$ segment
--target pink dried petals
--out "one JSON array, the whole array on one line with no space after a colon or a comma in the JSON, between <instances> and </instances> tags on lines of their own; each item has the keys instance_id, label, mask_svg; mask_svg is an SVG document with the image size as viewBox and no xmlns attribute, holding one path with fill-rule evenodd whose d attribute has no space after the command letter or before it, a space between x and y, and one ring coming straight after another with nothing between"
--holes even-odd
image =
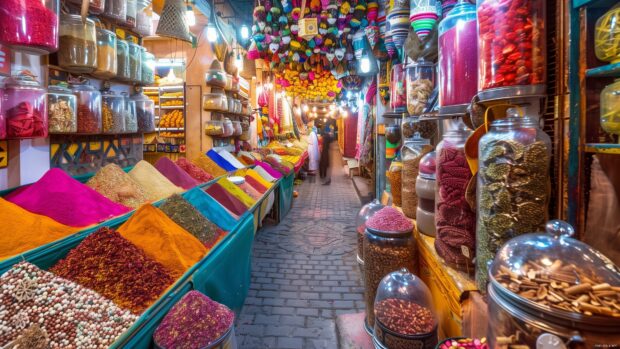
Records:
<instances>
[{"instance_id":1,"label":"pink dried petals","mask_svg":"<svg viewBox=\"0 0 620 349\"><path fill-rule=\"evenodd\" d=\"M366 223L366 227L376 230L383 231L393 231L404 232L413 230L413 224L411 220L405 216L398 210L392 207L384 207L369 218Z\"/></svg>"}]
</instances>

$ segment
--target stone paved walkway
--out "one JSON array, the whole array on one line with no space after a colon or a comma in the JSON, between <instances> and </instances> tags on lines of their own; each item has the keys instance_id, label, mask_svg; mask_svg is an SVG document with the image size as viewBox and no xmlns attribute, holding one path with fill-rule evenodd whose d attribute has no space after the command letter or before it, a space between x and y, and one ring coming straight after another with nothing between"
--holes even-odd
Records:
<instances>
[{"instance_id":1,"label":"stone paved walkway","mask_svg":"<svg viewBox=\"0 0 620 349\"><path fill-rule=\"evenodd\" d=\"M356 251L355 220L360 204L350 179L345 177L340 156L335 141L331 149L332 166L332 183L328 186L321 185L319 178L311 178L295 188L300 193L288 215L278 226L268 226L260 230L256 239L253 254L252 284L242 313L237 322L236 330L239 347L245 349L273 348L334 349L338 347L335 325L335 319L338 314L361 312L364 308L363 289L356 261Z\"/></svg>"}]
</instances>

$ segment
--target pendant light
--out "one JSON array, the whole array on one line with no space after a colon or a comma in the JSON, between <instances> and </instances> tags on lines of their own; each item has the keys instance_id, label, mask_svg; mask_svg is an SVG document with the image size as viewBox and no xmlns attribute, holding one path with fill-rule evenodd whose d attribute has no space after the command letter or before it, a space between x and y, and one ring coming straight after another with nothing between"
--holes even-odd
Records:
<instances>
[{"instance_id":1,"label":"pendant light","mask_svg":"<svg viewBox=\"0 0 620 349\"><path fill-rule=\"evenodd\" d=\"M192 41L186 16L187 8L183 1L184 0L166 0L160 17L159 23L157 27L156 34L160 36L172 38L188 42Z\"/></svg>"}]
</instances>

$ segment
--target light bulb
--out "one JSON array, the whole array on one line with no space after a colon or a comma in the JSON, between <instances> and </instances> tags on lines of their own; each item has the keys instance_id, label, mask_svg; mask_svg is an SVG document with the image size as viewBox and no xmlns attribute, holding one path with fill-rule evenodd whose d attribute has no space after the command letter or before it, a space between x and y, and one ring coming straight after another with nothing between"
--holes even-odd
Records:
<instances>
[{"instance_id":1,"label":"light bulb","mask_svg":"<svg viewBox=\"0 0 620 349\"><path fill-rule=\"evenodd\" d=\"M312 110L312 111L316 113L317 112L317 108L315 105Z\"/></svg>"},{"instance_id":2,"label":"light bulb","mask_svg":"<svg viewBox=\"0 0 620 349\"><path fill-rule=\"evenodd\" d=\"M187 22L189 26L194 26L196 23L196 18L193 10L191 6L187 6L186 17Z\"/></svg>"},{"instance_id":3,"label":"light bulb","mask_svg":"<svg viewBox=\"0 0 620 349\"><path fill-rule=\"evenodd\" d=\"M370 72L370 59L366 56L361 59L360 66L362 73L366 73Z\"/></svg>"},{"instance_id":4,"label":"light bulb","mask_svg":"<svg viewBox=\"0 0 620 349\"><path fill-rule=\"evenodd\" d=\"M209 23L207 27L207 40L212 43L216 42L218 38L218 35L217 30L214 24L213 23Z\"/></svg>"},{"instance_id":5,"label":"light bulb","mask_svg":"<svg viewBox=\"0 0 620 349\"><path fill-rule=\"evenodd\" d=\"M308 112L309 111L309 107L308 106L304 104L303 106L303 110L304 112Z\"/></svg>"},{"instance_id":6,"label":"light bulb","mask_svg":"<svg viewBox=\"0 0 620 349\"><path fill-rule=\"evenodd\" d=\"M243 40L247 40L249 37L249 30L248 26L244 24L244 25L241 26L240 31L240 35Z\"/></svg>"}]
</instances>

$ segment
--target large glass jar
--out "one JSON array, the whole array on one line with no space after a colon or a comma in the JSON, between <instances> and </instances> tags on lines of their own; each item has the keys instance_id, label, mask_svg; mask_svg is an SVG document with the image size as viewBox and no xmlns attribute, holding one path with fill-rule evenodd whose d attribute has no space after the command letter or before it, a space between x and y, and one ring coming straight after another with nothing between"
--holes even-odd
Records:
<instances>
[{"instance_id":1,"label":"large glass jar","mask_svg":"<svg viewBox=\"0 0 620 349\"><path fill-rule=\"evenodd\" d=\"M101 92L100 92L89 85L71 85L72 92L77 96L78 108L78 133L85 134L96 134L101 133L102 123L102 111Z\"/></svg>"},{"instance_id":2,"label":"large glass jar","mask_svg":"<svg viewBox=\"0 0 620 349\"><path fill-rule=\"evenodd\" d=\"M611 134L620 135L620 79L617 79L615 82L607 86L602 90L600 100L600 122L602 129Z\"/></svg>"},{"instance_id":3,"label":"large glass jar","mask_svg":"<svg viewBox=\"0 0 620 349\"><path fill-rule=\"evenodd\" d=\"M373 339L376 348L409 348L434 349L438 342L438 319L433 306L433 300L430 290L420 278L405 268L393 272L384 277L378 287L374 305L374 311L376 316Z\"/></svg>"},{"instance_id":4,"label":"large glass jar","mask_svg":"<svg viewBox=\"0 0 620 349\"><path fill-rule=\"evenodd\" d=\"M403 165L402 182L402 188L401 192L402 198L402 210L405 215L410 218L416 218L418 199L416 191L416 180L418 176L420 159L426 154L433 150L428 140L420 137L418 133L412 138L406 140L402 149L402 161Z\"/></svg>"},{"instance_id":5,"label":"large glass jar","mask_svg":"<svg viewBox=\"0 0 620 349\"><path fill-rule=\"evenodd\" d=\"M125 21L121 24L124 26L130 28L135 28L136 26L137 14L137 0L126 0L127 4L126 5L126 14Z\"/></svg>"},{"instance_id":6,"label":"large glass jar","mask_svg":"<svg viewBox=\"0 0 620 349\"><path fill-rule=\"evenodd\" d=\"M126 40L117 39L117 45L116 43L117 51L117 77L119 80L128 81L131 77L129 57L129 46Z\"/></svg>"},{"instance_id":7,"label":"large glass jar","mask_svg":"<svg viewBox=\"0 0 620 349\"><path fill-rule=\"evenodd\" d=\"M392 195L392 202L394 206L401 207L402 203L402 169L403 165L401 160L398 157L392 161L386 175L390 185L390 191Z\"/></svg>"},{"instance_id":8,"label":"large glass jar","mask_svg":"<svg viewBox=\"0 0 620 349\"><path fill-rule=\"evenodd\" d=\"M358 262L363 267L363 245L364 237L366 226L366 221L375 213L384 207L378 199L375 199L369 203L368 203L361 208L356 218L356 226L358 246L357 255ZM363 268L361 271L363 275Z\"/></svg>"},{"instance_id":9,"label":"large glass jar","mask_svg":"<svg viewBox=\"0 0 620 349\"><path fill-rule=\"evenodd\" d=\"M617 4L597 20L595 27L594 41L595 53L598 59L614 63L620 63L620 46L618 43L618 38L620 38L620 4Z\"/></svg>"},{"instance_id":10,"label":"large glass jar","mask_svg":"<svg viewBox=\"0 0 620 349\"><path fill-rule=\"evenodd\" d=\"M423 234L434 237L436 233L435 224L435 203L436 181L436 152L434 151L423 156L420 161L418 178L417 176L415 187L418 199L416 218L416 226L418 231Z\"/></svg>"},{"instance_id":11,"label":"large glass jar","mask_svg":"<svg viewBox=\"0 0 620 349\"><path fill-rule=\"evenodd\" d=\"M94 21L87 18L83 23L81 15L61 14L60 37L60 45L58 53L58 62L59 66L72 72L81 73L89 73L94 71L97 66L97 39L95 25Z\"/></svg>"},{"instance_id":12,"label":"large glass jar","mask_svg":"<svg viewBox=\"0 0 620 349\"><path fill-rule=\"evenodd\" d=\"M478 91L477 82L478 71L477 48L477 33L476 10L474 5L464 2L459 2L447 16L439 23L439 98L440 114L464 113Z\"/></svg>"},{"instance_id":13,"label":"large glass jar","mask_svg":"<svg viewBox=\"0 0 620 349\"><path fill-rule=\"evenodd\" d=\"M402 134L400 126L400 119L392 121L394 122L385 126L386 145L386 159L389 160L394 159L401 145L401 140Z\"/></svg>"},{"instance_id":14,"label":"large glass jar","mask_svg":"<svg viewBox=\"0 0 620 349\"><path fill-rule=\"evenodd\" d=\"M143 47L142 56L142 85L150 85L154 84L155 80L155 66L156 62L154 54L148 52Z\"/></svg>"},{"instance_id":15,"label":"large glass jar","mask_svg":"<svg viewBox=\"0 0 620 349\"><path fill-rule=\"evenodd\" d=\"M116 34L108 30L101 28L97 28L96 32L97 38L97 63L94 75L103 79L109 79L115 77L117 74L117 39Z\"/></svg>"},{"instance_id":16,"label":"large glass jar","mask_svg":"<svg viewBox=\"0 0 620 349\"><path fill-rule=\"evenodd\" d=\"M412 138L417 133L419 133L420 137L427 139L433 139L437 133L437 120L424 120L417 116L413 117L404 117L402 123L402 132L403 138Z\"/></svg>"},{"instance_id":17,"label":"large glass jar","mask_svg":"<svg viewBox=\"0 0 620 349\"><path fill-rule=\"evenodd\" d=\"M609 348L617 346L620 341L620 310L617 305L620 286L620 270L600 252L570 236L575 232L567 223L557 220L546 223L547 233L534 233L521 235L510 240L499 250L489 270L489 329L487 335L490 348L511 347L528 348Z\"/></svg>"},{"instance_id":18,"label":"large glass jar","mask_svg":"<svg viewBox=\"0 0 620 349\"><path fill-rule=\"evenodd\" d=\"M0 43L16 49L22 50L36 54L46 54L58 51L59 11L59 0L34 1L24 0L4 0L0 2Z\"/></svg>"},{"instance_id":19,"label":"large glass jar","mask_svg":"<svg viewBox=\"0 0 620 349\"><path fill-rule=\"evenodd\" d=\"M129 45L129 79L131 82L140 83L142 76L142 47L139 45L129 41L128 47Z\"/></svg>"},{"instance_id":20,"label":"large glass jar","mask_svg":"<svg viewBox=\"0 0 620 349\"><path fill-rule=\"evenodd\" d=\"M229 137L233 136L234 132L234 127L231 120L228 118L224 118L223 123L223 137Z\"/></svg>"},{"instance_id":21,"label":"large glass jar","mask_svg":"<svg viewBox=\"0 0 620 349\"><path fill-rule=\"evenodd\" d=\"M48 117L46 89L42 87L32 75L21 74L8 78L5 82L1 114L4 115L6 122L7 138L12 139L35 138L47 137L48 133Z\"/></svg>"},{"instance_id":22,"label":"large glass jar","mask_svg":"<svg viewBox=\"0 0 620 349\"><path fill-rule=\"evenodd\" d=\"M149 98L146 95L139 93L134 95L130 98L135 102L136 109L138 132L143 133L155 132L155 105L154 101Z\"/></svg>"},{"instance_id":23,"label":"large glass jar","mask_svg":"<svg viewBox=\"0 0 620 349\"><path fill-rule=\"evenodd\" d=\"M105 0L89 0L89 13L96 15L103 13L105 8ZM68 0L70 3L81 6L82 2L82 0Z\"/></svg>"},{"instance_id":24,"label":"large glass jar","mask_svg":"<svg viewBox=\"0 0 620 349\"><path fill-rule=\"evenodd\" d=\"M143 37L152 35L152 17L146 9L138 11L137 15L135 32Z\"/></svg>"},{"instance_id":25,"label":"large glass jar","mask_svg":"<svg viewBox=\"0 0 620 349\"><path fill-rule=\"evenodd\" d=\"M126 101L122 95L118 95L113 91L106 91L102 93L102 132L106 134L119 134L125 132L125 117L127 112Z\"/></svg>"},{"instance_id":26,"label":"large glass jar","mask_svg":"<svg viewBox=\"0 0 620 349\"><path fill-rule=\"evenodd\" d=\"M477 0L479 48L479 72L478 87L481 92L479 97L483 100L517 95L538 94L544 94L546 79L546 49L545 20L545 0L522 0L506 2L505 0Z\"/></svg>"},{"instance_id":27,"label":"large glass jar","mask_svg":"<svg viewBox=\"0 0 620 349\"><path fill-rule=\"evenodd\" d=\"M496 253L508 240L519 235L542 230L547 219L549 195L549 169L551 150L550 137L540 129L538 118L512 116L512 109L508 109L509 117L492 122L489 131L479 140L479 167L477 187L477 258L476 281L480 290L486 289L487 275L487 263L493 259Z\"/></svg>"},{"instance_id":28,"label":"large glass jar","mask_svg":"<svg viewBox=\"0 0 620 349\"><path fill-rule=\"evenodd\" d=\"M467 272L473 272L473 261L476 244L475 227L476 221L476 215L466 198L467 187L472 179L472 173L468 165L464 149L465 143L471 132L461 120L445 122L447 132L443 135L443 140L437 145L436 178L435 221L436 231L435 249L448 265Z\"/></svg>"},{"instance_id":29,"label":"large glass jar","mask_svg":"<svg viewBox=\"0 0 620 349\"><path fill-rule=\"evenodd\" d=\"M48 86L48 129L50 134L58 134L77 133L77 97L67 87L56 85Z\"/></svg>"},{"instance_id":30,"label":"large glass jar","mask_svg":"<svg viewBox=\"0 0 620 349\"><path fill-rule=\"evenodd\" d=\"M405 64L396 64L392 67L391 74L391 88L390 105L394 112L407 112L407 102L406 79L406 73Z\"/></svg>"},{"instance_id":31,"label":"large glass jar","mask_svg":"<svg viewBox=\"0 0 620 349\"><path fill-rule=\"evenodd\" d=\"M417 264L415 261L417 257L414 236L413 238L412 229L405 231L380 231L367 227L365 231L363 246L364 250L364 275L366 310L366 325L368 329L374 328L375 322L375 316L374 305L378 286L382 279L391 272L404 268L414 271Z\"/></svg>"},{"instance_id":32,"label":"large glass jar","mask_svg":"<svg viewBox=\"0 0 620 349\"><path fill-rule=\"evenodd\" d=\"M113 20L117 21L121 23L126 20L127 10L127 0L105 0L105 7L103 15L104 16Z\"/></svg>"},{"instance_id":33,"label":"large glass jar","mask_svg":"<svg viewBox=\"0 0 620 349\"><path fill-rule=\"evenodd\" d=\"M434 63L421 59L407 66L407 84L406 88L407 92L407 110L410 115L419 115L423 113L427 105L429 97L431 96L435 86L435 67Z\"/></svg>"},{"instance_id":34,"label":"large glass jar","mask_svg":"<svg viewBox=\"0 0 620 349\"><path fill-rule=\"evenodd\" d=\"M137 109L137 105L135 101L130 98L126 93L123 93L125 103L124 122L125 127L124 132L127 133L137 133L138 131Z\"/></svg>"}]
</instances>

